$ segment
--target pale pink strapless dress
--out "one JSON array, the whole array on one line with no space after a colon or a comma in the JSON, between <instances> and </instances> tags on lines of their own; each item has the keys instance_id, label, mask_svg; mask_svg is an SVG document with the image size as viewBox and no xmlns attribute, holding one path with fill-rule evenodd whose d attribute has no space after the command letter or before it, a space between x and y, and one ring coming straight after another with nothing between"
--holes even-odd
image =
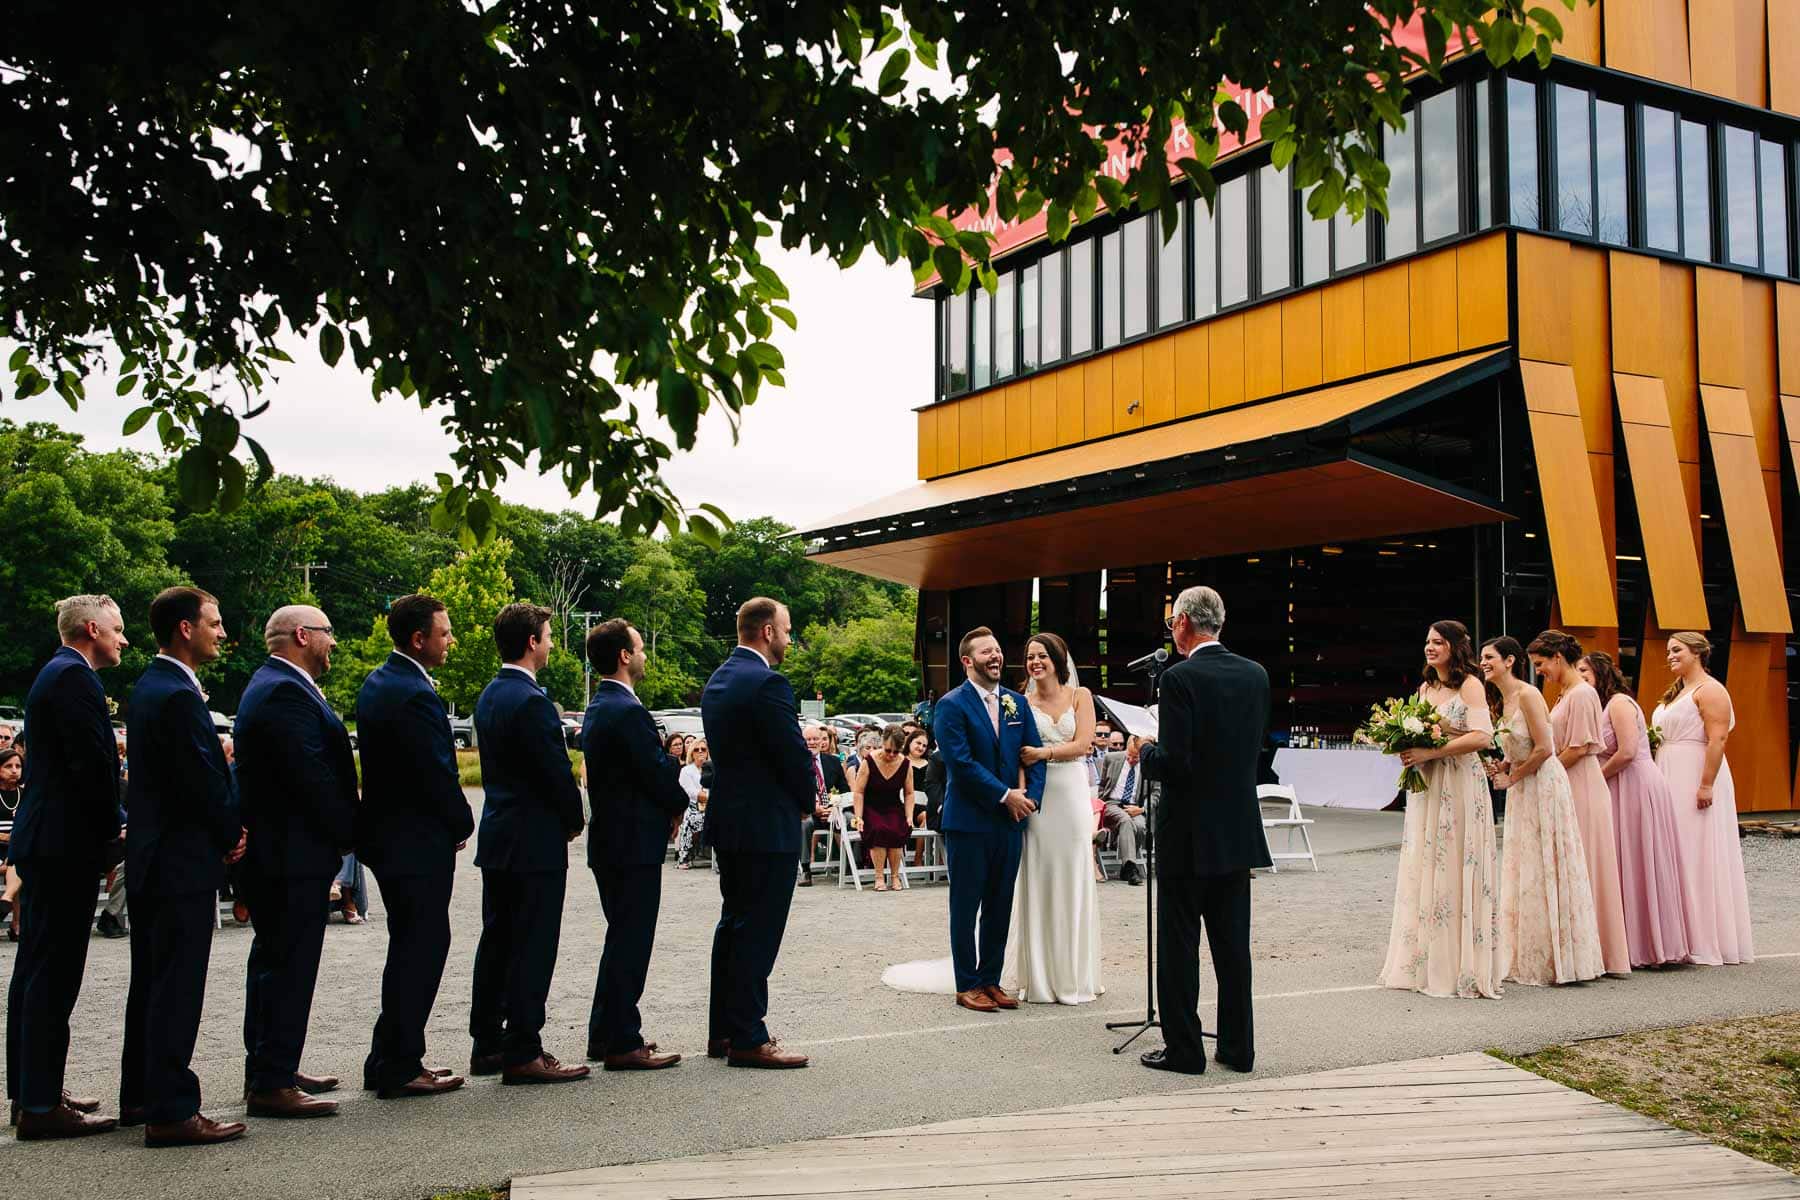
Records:
<instances>
[{"instance_id":1,"label":"pale pink strapless dress","mask_svg":"<svg viewBox=\"0 0 1800 1200\"><path fill-rule=\"evenodd\" d=\"M1627 764L1606 781L1611 791L1627 937L1633 967L1686 962L1688 944L1674 814L1667 783L1652 759L1642 711L1633 703L1630 710L1637 729L1636 750ZM1603 710L1602 736L1607 760L1619 749L1609 709Z\"/></svg>"},{"instance_id":2,"label":"pale pink strapless dress","mask_svg":"<svg viewBox=\"0 0 1800 1200\"><path fill-rule=\"evenodd\" d=\"M1722 762L1714 783L1713 805L1701 809L1696 801L1706 753L1705 726L1689 690L1673 702L1657 708L1652 719L1661 729L1664 740L1655 760L1668 784L1678 838L1677 856L1682 878L1685 917L1691 961L1709 966L1754 962L1753 941L1735 803L1735 791L1728 760Z\"/></svg>"}]
</instances>

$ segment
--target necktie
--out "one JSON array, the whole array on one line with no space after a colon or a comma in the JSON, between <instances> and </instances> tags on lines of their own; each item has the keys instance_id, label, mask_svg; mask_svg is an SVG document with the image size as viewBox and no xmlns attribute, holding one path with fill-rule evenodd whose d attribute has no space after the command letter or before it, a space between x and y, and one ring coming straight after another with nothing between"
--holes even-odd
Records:
<instances>
[{"instance_id":1,"label":"necktie","mask_svg":"<svg viewBox=\"0 0 1800 1200\"><path fill-rule=\"evenodd\" d=\"M816 793L819 798L823 799L826 795L826 790L820 757L816 753L813 757L813 769L815 777Z\"/></svg>"},{"instance_id":2,"label":"necktie","mask_svg":"<svg viewBox=\"0 0 1800 1200\"><path fill-rule=\"evenodd\" d=\"M996 738L998 737L1000 729L998 693L988 692L984 693L986 705Z\"/></svg>"},{"instance_id":3,"label":"necktie","mask_svg":"<svg viewBox=\"0 0 1800 1200\"><path fill-rule=\"evenodd\" d=\"M1121 806L1130 805L1133 799L1135 791L1135 781L1136 764L1128 764L1127 771L1124 778L1120 801Z\"/></svg>"}]
</instances>

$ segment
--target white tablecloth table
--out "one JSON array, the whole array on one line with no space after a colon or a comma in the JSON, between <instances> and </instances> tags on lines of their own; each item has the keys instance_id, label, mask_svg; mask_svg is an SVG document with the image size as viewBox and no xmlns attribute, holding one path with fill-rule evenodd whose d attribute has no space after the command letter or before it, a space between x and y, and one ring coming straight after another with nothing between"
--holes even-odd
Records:
<instances>
[{"instance_id":1,"label":"white tablecloth table","mask_svg":"<svg viewBox=\"0 0 1800 1200\"><path fill-rule=\"evenodd\" d=\"M1376 810L1382 809L1394 799L1402 769L1398 759L1369 750L1349 749L1308 749L1282 748L1275 753L1273 766L1282 784L1295 788L1300 804L1306 805Z\"/></svg>"}]
</instances>

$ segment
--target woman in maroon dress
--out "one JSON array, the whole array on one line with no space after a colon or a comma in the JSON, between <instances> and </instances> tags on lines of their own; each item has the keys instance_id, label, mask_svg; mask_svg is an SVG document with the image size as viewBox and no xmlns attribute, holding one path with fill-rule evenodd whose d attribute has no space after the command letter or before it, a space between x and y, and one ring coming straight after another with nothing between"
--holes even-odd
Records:
<instances>
[{"instance_id":1,"label":"woman in maroon dress","mask_svg":"<svg viewBox=\"0 0 1800 1200\"><path fill-rule=\"evenodd\" d=\"M861 833L864 846L868 848L876 875L875 892L890 890L884 879L884 870L896 891L905 886L903 854L911 839L912 818L915 801L911 766L905 754L906 736L900 725L890 725L883 731L881 747L862 758L852 782L855 828Z\"/></svg>"}]
</instances>

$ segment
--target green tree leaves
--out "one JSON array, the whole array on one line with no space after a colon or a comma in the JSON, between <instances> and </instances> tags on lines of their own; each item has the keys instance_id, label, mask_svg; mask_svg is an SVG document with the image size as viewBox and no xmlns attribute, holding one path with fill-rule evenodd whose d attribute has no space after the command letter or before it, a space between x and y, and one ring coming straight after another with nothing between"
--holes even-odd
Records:
<instances>
[{"instance_id":1,"label":"green tree leaves","mask_svg":"<svg viewBox=\"0 0 1800 1200\"><path fill-rule=\"evenodd\" d=\"M478 696L499 670L500 659L493 633L493 623L501 608L514 600L514 583L506 568L512 552L511 543L502 537L459 555L453 562L434 571L424 591L445 602L456 642L444 664L434 672L440 696L463 712L472 712Z\"/></svg>"}]
</instances>

